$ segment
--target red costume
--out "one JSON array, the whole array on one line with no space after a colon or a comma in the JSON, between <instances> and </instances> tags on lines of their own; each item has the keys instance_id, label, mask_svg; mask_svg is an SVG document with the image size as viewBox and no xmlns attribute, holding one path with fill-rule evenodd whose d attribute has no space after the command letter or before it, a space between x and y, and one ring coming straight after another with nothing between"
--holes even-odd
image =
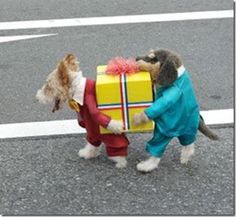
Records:
<instances>
[{"instance_id":1,"label":"red costume","mask_svg":"<svg viewBox=\"0 0 236 217\"><path fill-rule=\"evenodd\" d=\"M128 152L128 146L129 142L125 135L123 134L118 135L114 134L100 134L99 129L99 124L106 129L111 119L109 116L103 114L98 110L97 106L95 88L95 80L86 79L85 88L84 87L83 106L78 103L80 110L79 114L77 111L78 122L81 127L85 128L87 132L87 136L86 138L89 143L94 146L99 147L102 142L105 144L107 153L109 157L116 156L127 156Z\"/></svg>"}]
</instances>

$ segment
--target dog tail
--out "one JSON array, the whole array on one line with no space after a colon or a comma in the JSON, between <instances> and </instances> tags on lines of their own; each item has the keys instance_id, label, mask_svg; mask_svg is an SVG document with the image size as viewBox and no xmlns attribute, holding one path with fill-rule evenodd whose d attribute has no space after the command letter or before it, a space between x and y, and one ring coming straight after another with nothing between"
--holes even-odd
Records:
<instances>
[{"instance_id":1,"label":"dog tail","mask_svg":"<svg viewBox=\"0 0 236 217\"><path fill-rule=\"evenodd\" d=\"M219 140L219 139L218 135L217 135L210 130L205 123L203 118L200 114L200 121L199 125L198 130L202 133L207 137L212 140Z\"/></svg>"}]
</instances>

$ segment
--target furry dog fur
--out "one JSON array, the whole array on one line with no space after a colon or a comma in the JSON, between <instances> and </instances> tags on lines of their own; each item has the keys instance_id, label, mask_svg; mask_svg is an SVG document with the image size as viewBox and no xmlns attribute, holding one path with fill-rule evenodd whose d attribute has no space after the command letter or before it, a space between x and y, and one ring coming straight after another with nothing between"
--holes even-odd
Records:
<instances>
[{"instance_id":1,"label":"furry dog fur","mask_svg":"<svg viewBox=\"0 0 236 217\"><path fill-rule=\"evenodd\" d=\"M136 57L136 61L137 61L141 70L148 71L150 72L152 82L155 87L162 87L166 90L171 89L168 87L172 87L174 83L181 75L177 73L180 71L177 69L185 69L183 66L183 62L180 56L176 53L172 51L164 49L160 49L158 50L151 50L147 55L141 56ZM151 153L151 157L148 160L140 162L137 166L137 169L144 172L148 172L158 167L159 162L161 157L153 156ZM185 144L182 149L180 162L186 164L194 152L194 143L189 144ZM206 136L213 140L219 139L217 135L212 132L205 124L203 118L199 115L199 121L198 130L202 132ZM134 124L138 125L144 122L149 121L149 118L145 112L134 115L133 120ZM187 79L187 83L191 83L188 77ZM176 109L177 110L179 108L173 108L172 111ZM155 123L158 124L158 119ZM190 89L192 89L191 84L190 85ZM195 113L199 114L199 111ZM197 102L196 105L197 108ZM172 122L172 120L169 121Z\"/></svg>"},{"instance_id":2,"label":"furry dog fur","mask_svg":"<svg viewBox=\"0 0 236 217\"><path fill-rule=\"evenodd\" d=\"M52 111L53 112L54 112L62 108L63 104L69 99L72 97L72 93L70 91L71 84L74 79L76 75L76 71L79 70L79 65L77 60L74 55L71 54L64 57L64 59L60 61L56 68L49 74L46 80L46 82L42 87L42 88L37 91L36 97L39 101L39 102L44 104L51 103L53 102L54 104Z\"/></svg>"},{"instance_id":3,"label":"furry dog fur","mask_svg":"<svg viewBox=\"0 0 236 217\"><path fill-rule=\"evenodd\" d=\"M119 168L125 167L127 163L126 159L128 144L128 140L122 132L123 128L122 122L113 120L108 116L104 115L97 109L95 93L95 81L86 78L82 76L82 71L80 71L79 64L75 55L71 54L68 54L61 60L57 66L48 76L45 84L37 92L36 97L40 103L53 103L52 113L62 108L63 104L67 101L72 99L76 106L78 121L80 126L85 128L87 132L87 136L86 138L88 142L83 149L79 150L79 156L88 159L96 157L100 154L100 144L104 142L109 158L116 163L116 167ZM99 131L99 125L101 125L109 130L113 132L113 134L102 135Z\"/></svg>"}]
</instances>

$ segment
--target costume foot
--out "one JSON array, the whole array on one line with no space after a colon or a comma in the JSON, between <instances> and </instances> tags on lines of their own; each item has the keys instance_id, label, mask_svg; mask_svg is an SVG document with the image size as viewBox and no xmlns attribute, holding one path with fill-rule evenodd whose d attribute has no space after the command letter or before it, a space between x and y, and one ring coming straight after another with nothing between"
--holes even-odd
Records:
<instances>
[{"instance_id":1,"label":"costume foot","mask_svg":"<svg viewBox=\"0 0 236 217\"><path fill-rule=\"evenodd\" d=\"M152 157L151 156L148 160L140 162L141 163L137 164L137 170L144 172L149 172L153 170L158 167L158 166L160 159L161 158Z\"/></svg>"},{"instance_id":2,"label":"costume foot","mask_svg":"<svg viewBox=\"0 0 236 217\"><path fill-rule=\"evenodd\" d=\"M116 168L125 168L127 166L127 162L126 157L116 156L114 157L110 157L108 158L116 163L115 167L116 165Z\"/></svg>"},{"instance_id":3,"label":"costume foot","mask_svg":"<svg viewBox=\"0 0 236 217\"><path fill-rule=\"evenodd\" d=\"M190 159L190 158L194 153L194 144L190 144L192 145L185 146L182 148L180 160L181 164L187 164Z\"/></svg>"},{"instance_id":4,"label":"costume foot","mask_svg":"<svg viewBox=\"0 0 236 217\"><path fill-rule=\"evenodd\" d=\"M89 159L94 158L100 155L100 147L96 147L88 143L84 148L80 150L78 154L79 156L80 157L85 159Z\"/></svg>"}]
</instances>

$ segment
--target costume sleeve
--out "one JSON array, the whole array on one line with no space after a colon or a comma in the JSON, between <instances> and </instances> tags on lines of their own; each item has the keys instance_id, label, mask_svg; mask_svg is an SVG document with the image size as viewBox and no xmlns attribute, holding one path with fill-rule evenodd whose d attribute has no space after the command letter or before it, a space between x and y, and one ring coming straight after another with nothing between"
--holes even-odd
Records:
<instances>
[{"instance_id":1,"label":"costume sleeve","mask_svg":"<svg viewBox=\"0 0 236 217\"><path fill-rule=\"evenodd\" d=\"M146 115L147 115L149 119L153 120L157 118L163 114L165 112L172 106L176 103L182 94L181 90L177 87L176 86L172 86L164 91L163 92L162 96L156 100L155 101L153 104L144 111Z\"/></svg>"},{"instance_id":2,"label":"costume sleeve","mask_svg":"<svg viewBox=\"0 0 236 217\"><path fill-rule=\"evenodd\" d=\"M111 119L110 117L102 113L98 110L96 100L94 95L92 94L87 94L85 100L86 100L86 104L92 117L95 122L105 128L107 128L108 125Z\"/></svg>"}]
</instances>

